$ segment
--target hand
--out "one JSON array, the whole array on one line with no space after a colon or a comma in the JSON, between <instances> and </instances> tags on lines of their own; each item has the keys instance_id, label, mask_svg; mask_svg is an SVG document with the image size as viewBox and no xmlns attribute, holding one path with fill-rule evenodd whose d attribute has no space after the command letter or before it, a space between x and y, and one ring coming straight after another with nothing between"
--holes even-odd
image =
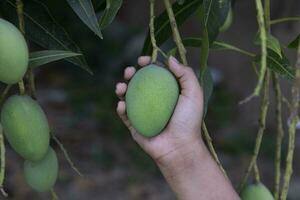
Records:
<instances>
[{"instance_id":1,"label":"hand","mask_svg":"<svg viewBox=\"0 0 300 200\"><path fill-rule=\"evenodd\" d=\"M182 154L187 154L186 150L188 150L195 145L199 146L202 142L200 134L203 111L203 95L202 90L194 73L192 68L184 66L177 61L173 56L168 61L169 69L175 76L178 80L181 88L181 90L177 105L169 122L165 129L157 136L150 138L145 137L139 134L131 125L126 114L126 105L123 99L127 89L127 83L118 83L116 86L116 93L120 100L117 107L117 112L130 131L135 141L160 165L169 164L176 156L176 160L182 156ZM128 67L125 69L124 76L125 80L130 80L134 75L136 71L134 67ZM144 66L150 64L151 57L139 57L138 62L139 66Z\"/></svg>"},{"instance_id":2,"label":"hand","mask_svg":"<svg viewBox=\"0 0 300 200\"><path fill-rule=\"evenodd\" d=\"M191 200L197 199L202 200L238 200L239 198L228 179L224 176L216 163L211 156L204 144L201 137L201 127L203 111L203 95L202 90L192 69L179 63L175 58L170 57L168 61L169 70L175 75L179 82L181 90L179 98L173 114L166 128L157 136L150 138L145 137L139 134L131 125L126 113L126 105L124 101L124 96L128 87L126 83L118 83L116 86L116 93L120 100L117 107L117 112L130 131L135 141L154 159L170 186L176 194L178 199ZM132 78L136 71L134 67L126 67L124 74L124 78L129 81ZM150 57L140 57L138 60L139 65L144 66L150 63Z\"/></svg>"}]
</instances>

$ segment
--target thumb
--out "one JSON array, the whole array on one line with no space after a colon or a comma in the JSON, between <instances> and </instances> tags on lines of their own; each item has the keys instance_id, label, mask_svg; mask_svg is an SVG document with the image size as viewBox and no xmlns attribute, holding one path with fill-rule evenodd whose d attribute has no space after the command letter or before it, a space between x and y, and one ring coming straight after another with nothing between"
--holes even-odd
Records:
<instances>
[{"instance_id":1,"label":"thumb","mask_svg":"<svg viewBox=\"0 0 300 200\"><path fill-rule=\"evenodd\" d=\"M173 73L178 80L181 87L181 94L185 96L189 96L195 94L195 92L197 92L201 91L201 87L200 86L197 78L192 68L181 64L179 62L175 57L171 56L168 60L168 63L170 71Z\"/></svg>"}]
</instances>

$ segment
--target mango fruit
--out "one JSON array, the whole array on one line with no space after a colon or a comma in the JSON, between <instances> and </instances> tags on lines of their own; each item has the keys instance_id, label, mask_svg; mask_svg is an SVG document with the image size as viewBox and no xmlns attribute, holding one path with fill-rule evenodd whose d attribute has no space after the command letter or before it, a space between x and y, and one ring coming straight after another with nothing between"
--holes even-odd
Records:
<instances>
[{"instance_id":1,"label":"mango fruit","mask_svg":"<svg viewBox=\"0 0 300 200\"><path fill-rule=\"evenodd\" d=\"M172 115L178 99L179 95L179 87L177 81L171 72L165 68L158 66L154 64L149 65L144 67L138 71L133 77L129 83L127 91L125 98L126 102L126 108L128 117L133 127L141 134L145 136L150 137L154 136L160 133L166 126Z\"/></svg>"},{"instance_id":2,"label":"mango fruit","mask_svg":"<svg viewBox=\"0 0 300 200\"><path fill-rule=\"evenodd\" d=\"M244 200L274 200L274 198L271 193L266 186L265 186L261 183L257 183L259 184L253 184L246 186L243 190L241 194L241 199Z\"/></svg>"},{"instance_id":3,"label":"mango fruit","mask_svg":"<svg viewBox=\"0 0 300 200\"><path fill-rule=\"evenodd\" d=\"M233 12L231 7L228 12L227 16L224 23L219 29L220 32L224 32L228 30L230 27L232 23L233 19Z\"/></svg>"},{"instance_id":4,"label":"mango fruit","mask_svg":"<svg viewBox=\"0 0 300 200\"><path fill-rule=\"evenodd\" d=\"M21 156L26 160L36 161L42 159L48 150L50 137L50 131L48 123L46 116L44 112L37 102L30 97L26 96L14 95L7 99L3 106L1 113L1 123L3 127L4 133L8 141L14 150Z\"/></svg>"},{"instance_id":5,"label":"mango fruit","mask_svg":"<svg viewBox=\"0 0 300 200\"><path fill-rule=\"evenodd\" d=\"M39 192L46 192L52 189L57 179L58 173L58 162L56 154L54 150L50 147L49 148L45 156L39 161L24 161L24 174L26 182L36 191Z\"/></svg>"},{"instance_id":6,"label":"mango fruit","mask_svg":"<svg viewBox=\"0 0 300 200\"><path fill-rule=\"evenodd\" d=\"M27 69L28 65L29 58L28 47L26 42L22 34L14 25L7 21L0 18L0 81L7 84L13 84L19 82L23 77Z\"/></svg>"}]
</instances>

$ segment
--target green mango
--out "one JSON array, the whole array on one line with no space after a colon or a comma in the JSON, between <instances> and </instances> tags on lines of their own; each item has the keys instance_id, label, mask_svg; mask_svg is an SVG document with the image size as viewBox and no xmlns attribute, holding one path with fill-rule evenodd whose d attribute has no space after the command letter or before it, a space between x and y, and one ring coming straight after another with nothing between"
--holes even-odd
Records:
<instances>
[{"instance_id":1,"label":"green mango","mask_svg":"<svg viewBox=\"0 0 300 200\"><path fill-rule=\"evenodd\" d=\"M7 21L0 18L0 81L7 84L14 84L18 82L22 79L24 75L27 70L29 58L28 47L26 42L22 34L14 25Z\"/></svg>"},{"instance_id":2,"label":"green mango","mask_svg":"<svg viewBox=\"0 0 300 200\"><path fill-rule=\"evenodd\" d=\"M246 186L243 190L241 194L241 199L244 200L274 200L274 198L271 193L268 189L268 188L263 185L264 184L259 183L257 184L253 184Z\"/></svg>"},{"instance_id":3,"label":"green mango","mask_svg":"<svg viewBox=\"0 0 300 200\"><path fill-rule=\"evenodd\" d=\"M171 72L165 68L152 64L141 68L134 76L128 84L128 88L125 99L126 99L126 108L128 117L131 123L136 130L141 134L145 136L150 137L154 136L158 134L164 129L172 115L178 99L179 95L179 89L177 81Z\"/></svg>"},{"instance_id":4,"label":"green mango","mask_svg":"<svg viewBox=\"0 0 300 200\"><path fill-rule=\"evenodd\" d=\"M58 160L55 152L50 146L48 150L48 151L44 157L39 161L31 162L33 161L24 161L24 174L26 182L36 191L39 192L46 192L52 189L57 179L59 166L58 165Z\"/></svg>"},{"instance_id":5,"label":"green mango","mask_svg":"<svg viewBox=\"0 0 300 200\"><path fill-rule=\"evenodd\" d=\"M4 104L1 113L1 122L3 127L4 133L8 141L14 150L21 156L26 160L30 160L35 161L39 160L44 157L48 149L50 137L50 131L47 119L45 114L42 109L37 102L28 96L24 96L14 95L9 98Z\"/></svg>"},{"instance_id":6,"label":"green mango","mask_svg":"<svg viewBox=\"0 0 300 200\"><path fill-rule=\"evenodd\" d=\"M229 9L231 10L229 10L226 18L224 23L219 29L220 32L226 32L224 31L228 30L232 23L233 19L233 15L232 8Z\"/></svg>"}]
</instances>

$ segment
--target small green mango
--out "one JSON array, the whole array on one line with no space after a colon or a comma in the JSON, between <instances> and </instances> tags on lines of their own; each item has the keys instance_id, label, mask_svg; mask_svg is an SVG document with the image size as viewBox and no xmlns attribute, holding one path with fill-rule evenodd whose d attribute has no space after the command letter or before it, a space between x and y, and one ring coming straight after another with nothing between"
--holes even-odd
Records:
<instances>
[{"instance_id":1,"label":"small green mango","mask_svg":"<svg viewBox=\"0 0 300 200\"><path fill-rule=\"evenodd\" d=\"M28 96L24 96L14 95L9 98L4 104L1 113L1 122L3 127L4 133L8 141L14 150L21 156L26 160L37 161L44 157L48 149L50 137L50 131L47 119L45 114L39 104L30 97Z\"/></svg>"},{"instance_id":2,"label":"small green mango","mask_svg":"<svg viewBox=\"0 0 300 200\"><path fill-rule=\"evenodd\" d=\"M229 10L226 18L224 23L219 29L220 32L226 32L224 31L228 30L232 23L233 19L233 15L232 8L229 9L231 10Z\"/></svg>"},{"instance_id":3,"label":"small green mango","mask_svg":"<svg viewBox=\"0 0 300 200\"><path fill-rule=\"evenodd\" d=\"M274 200L274 198L271 193L268 189L268 188L263 185L264 184L259 183L257 184L253 184L246 186L243 190L241 194L241 199L244 200Z\"/></svg>"},{"instance_id":4,"label":"small green mango","mask_svg":"<svg viewBox=\"0 0 300 200\"><path fill-rule=\"evenodd\" d=\"M28 65L29 58L28 47L26 42L22 34L14 25L7 21L0 18L0 81L9 84L13 84L19 82L23 77L27 69Z\"/></svg>"},{"instance_id":5,"label":"small green mango","mask_svg":"<svg viewBox=\"0 0 300 200\"><path fill-rule=\"evenodd\" d=\"M178 84L175 78L172 73L168 70L162 67L152 64L141 68L134 76L131 80L128 85L128 89L126 95L126 108L129 120L135 129L141 134L145 136L150 137L154 136L158 134L164 129L172 115L178 99L179 93L179 89Z\"/></svg>"},{"instance_id":6,"label":"small green mango","mask_svg":"<svg viewBox=\"0 0 300 200\"><path fill-rule=\"evenodd\" d=\"M56 154L54 150L50 147L49 147L48 151L44 157L39 161L31 162L33 161L24 161L24 174L26 181L35 191L40 192L46 192L52 189L57 179L58 173L58 162Z\"/></svg>"}]
</instances>

